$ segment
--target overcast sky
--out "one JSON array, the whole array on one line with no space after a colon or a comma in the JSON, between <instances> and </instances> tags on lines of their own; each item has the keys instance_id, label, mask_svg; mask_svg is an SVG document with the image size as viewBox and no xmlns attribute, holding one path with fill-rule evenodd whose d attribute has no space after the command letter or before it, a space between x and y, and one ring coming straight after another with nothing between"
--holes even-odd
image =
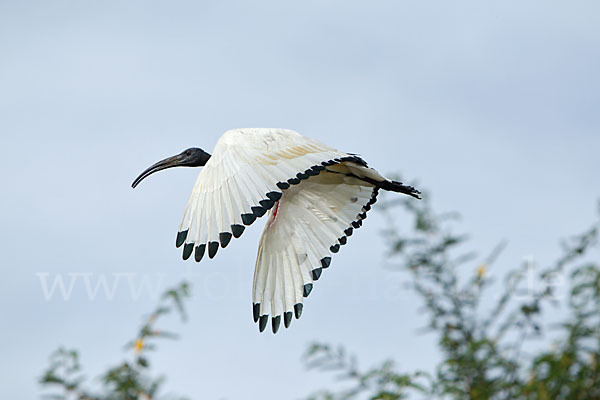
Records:
<instances>
[{"instance_id":1,"label":"overcast sky","mask_svg":"<svg viewBox=\"0 0 600 400\"><path fill-rule=\"evenodd\" d=\"M279 127L293 129L345 151L358 153L382 173L399 173L431 191L436 209L462 213L462 229L472 235L472 246L486 251L505 238L510 242L494 274L516 267L528 255L543 265L558 253L558 239L584 229L593 218L600 189L598 182L600 139L600 4L596 1L317 1L5 1L0 1L0 129L2 148L1 245L0 316L0 390L6 398L35 398L40 394L36 380L47 363L47 357L59 344L80 349L88 376L93 377L125 356L121 346L134 335L143 314L154 308L155 300L145 288L136 301L127 283L138 287L144 278L159 290L188 277L194 286L187 324L170 323L183 339L161 344L154 360L155 371L169 374L167 389L194 398L297 398L332 382L329 376L306 371L299 360L308 343L314 339L343 344L358 355L363 367L393 356L403 371L432 368L437 357L435 337L418 331L427 322L418 311L419 302L403 288L404 277L384 269L383 219L375 211L332 262L305 303L303 317L276 335L258 333L251 314L251 280L262 222L254 225L213 260L186 264L174 244L177 228L198 170L178 169L154 175L133 191L129 185L138 173L156 161L193 145L210 151L223 131L239 127ZM83 275L94 283L102 277L118 285L111 300L101 291L93 301L88 298ZM57 291L47 302L42 284L62 276L67 286L76 275L72 293L66 301Z\"/></svg>"}]
</instances>

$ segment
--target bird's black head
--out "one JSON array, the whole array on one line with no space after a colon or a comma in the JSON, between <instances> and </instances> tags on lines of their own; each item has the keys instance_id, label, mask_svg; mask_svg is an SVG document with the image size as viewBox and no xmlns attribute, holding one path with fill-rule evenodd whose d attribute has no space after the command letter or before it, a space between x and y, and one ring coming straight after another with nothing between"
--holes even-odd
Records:
<instances>
[{"instance_id":1,"label":"bird's black head","mask_svg":"<svg viewBox=\"0 0 600 400\"><path fill-rule=\"evenodd\" d=\"M181 166L192 167L198 167L203 166L207 163L211 156L199 148L189 148L179 154L160 161L151 166L144 171L136 178L132 184L133 189L144 179L151 174L164 169Z\"/></svg>"},{"instance_id":2,"label":"bird's black head","mask_svg":"<svg viewBox=\"0 0 600 400\"><path fill-rule=\"evenodd\" d=\"M211 156L200 148L196 148L192 147L175 156L175 157L179 159L179 164L175 166L182 166L197 167L204 166Z\"/></svg>"}]
</instances>

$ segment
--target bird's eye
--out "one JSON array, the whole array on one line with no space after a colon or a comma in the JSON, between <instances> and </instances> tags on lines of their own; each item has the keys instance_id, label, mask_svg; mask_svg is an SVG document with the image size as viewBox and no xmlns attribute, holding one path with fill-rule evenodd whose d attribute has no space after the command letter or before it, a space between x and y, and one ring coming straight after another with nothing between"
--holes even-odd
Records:
<instances>
[{"instance_id":1,"label":"bird's eye","mask_svg":"<svg viewBox=\"0 0 600 400\"><path fill-rule=\"evenodd\" d=\"M186 150L185 153L185 155L190 156L191 155L191 151L190 150Z\"/></svg>"}]
</instances>

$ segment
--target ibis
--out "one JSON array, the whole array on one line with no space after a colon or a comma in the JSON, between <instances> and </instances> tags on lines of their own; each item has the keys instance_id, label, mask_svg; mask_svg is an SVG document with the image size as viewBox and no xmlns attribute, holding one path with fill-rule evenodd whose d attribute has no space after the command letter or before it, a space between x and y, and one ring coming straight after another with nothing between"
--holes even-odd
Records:
<instances>
[{"instance_id":1,"label":"ibis","mask_svg":"<svg viewBox=\"0 0 600 400\"><path fill-rule=\"evenodd\" d=\"M211 259L234 238L239 238L247 227L265 215L266 222L259 244L254 272L252 302L253 318L260 332L264 331L270 318L273 333L277 332L282 322L287 329L294 318L300 318L303 308L303 301L312 291L313 285L330 265L332 258L363 223L380 190L398 192L418 199L420 192L411 186L385 178L356 154L342 152L291 130L260 128L228 130L217 142L212 155L199 148L190 148L177 155L159 161L142 172L132 183L133 188L151 174L172 167L202 167L186 207L176 238L176 247L182 247L184 261L192 258L199 263L205 256Z\"/></svg>"}]
</instances>

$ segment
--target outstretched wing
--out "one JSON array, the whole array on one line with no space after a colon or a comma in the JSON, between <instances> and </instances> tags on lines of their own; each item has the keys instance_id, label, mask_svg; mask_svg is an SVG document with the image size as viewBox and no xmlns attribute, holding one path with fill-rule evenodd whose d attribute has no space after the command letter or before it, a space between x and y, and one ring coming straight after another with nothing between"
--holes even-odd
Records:
<instances>
[{"instance_id":1,"label":"outstretched wing","mask_svg":"<svg viewBox=\"0 0 600 400\"><path fill-rule=\"evenodd\" d=\"M337 165L329 166L325 171L285 191L275 208L271 211L260 241L254 276L253 291L253 314L255 322L259 322L259 330L263 332L268 322L268 316L272 315L272 329L275 334L280 326L282 316L285 328L290 325L293 314L297 318L301 316L303 305L303 297L307 297L313 288L313 282L319 279L323 269L329 267L332 253L337 253L341 245L347 244L347 236L352 235L354 229L360 227L367 212L375 201L378 191L377 186L349 174L358 170L379 176L375 171L352 162L345 162Z\"/></svg>"},{"instance_id":2,"label":"outstretched wing","mask_svg":"<svg viewBox=\"0 0 600 400\"><path fill-rule=\"evenodd\" d=\"M183 258L188 260L194 252L195 261L200 261L206 252L211 259L216 255L219 246L225 248L233 237L238 238L246 227L262 216L280 200L283 191L311 177L319 174L327 166L350 160L362 161L357 157L338 151L319 142L305 137L293 131L280 129L253 129L228 130L219 140L210 159L200 172L189 200L177 235L176 246L183 246Z\"/></svg>"}]
</instances>

